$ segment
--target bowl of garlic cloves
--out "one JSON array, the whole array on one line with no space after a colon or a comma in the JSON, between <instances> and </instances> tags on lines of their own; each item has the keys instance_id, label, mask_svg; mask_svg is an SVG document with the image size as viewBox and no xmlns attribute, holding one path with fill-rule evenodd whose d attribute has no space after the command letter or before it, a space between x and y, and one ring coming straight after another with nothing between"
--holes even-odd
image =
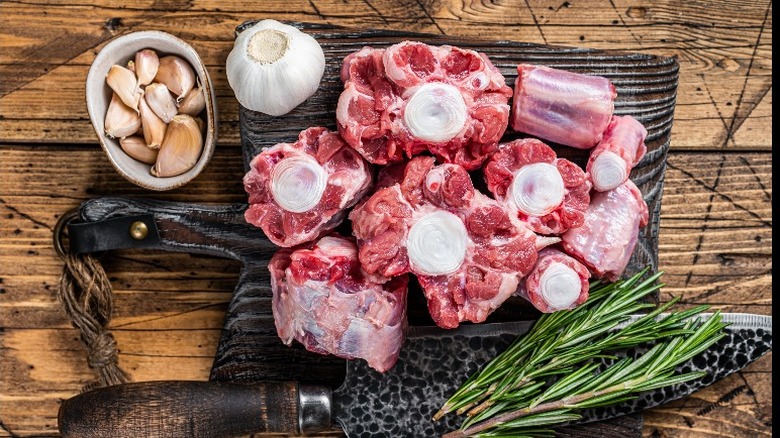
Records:
<instances>
[{"instance_id":1,"label":"bowl of garlic cloves","mask_svg":"<svg viewBox=\"0 0 780 438\"><path fill-rule=\"evenodd\" d=\"M90 68L86 83L86 98L88 113L101 145L114 168L126 179L143 188L159 191L169 190L182 186L200 174L210 160L216 143L217 123L216 97L210 77L198 54L189 44L175 36L161 31L138 31L118 36L107 43L97 55Z\"/></svg>"}]
</instances>

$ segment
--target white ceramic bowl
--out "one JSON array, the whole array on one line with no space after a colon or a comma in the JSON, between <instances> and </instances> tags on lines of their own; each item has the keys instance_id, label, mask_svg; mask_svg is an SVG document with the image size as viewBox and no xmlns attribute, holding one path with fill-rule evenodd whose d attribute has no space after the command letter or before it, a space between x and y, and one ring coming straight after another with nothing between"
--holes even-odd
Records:
<instances>
[{"instance_id":1,"label":"white ceramic bowl","mask_svg":"<svg viewBox=\"0 0 780 438\"><path fill-rule=\"evenodd\" d=\"M90 67L86 82L86 104L91 121L101 145L113 166L123 177L137 185L148 189L160 191L169 190L182 186L197 176L211 159L215 147L217 128L217 112L216 99L212 82L206 69L198 54L189 44L175 36L161 31L138 31L119 36L108 42L98 54ZM134 59L136 52L147 48L155 50L159 56L176 55L187 61L193 68L205 93L206 110L204 145L200 158L192 169L178 176L161 178L151 175L150 170L151 166L137 161L128 156L121 148L118 139L108 137L104 130L105 115L112 96L112 91L106 82L106 76L111 66L117 64L125 66L129 60Z\"/></svg>"}]
</instances>

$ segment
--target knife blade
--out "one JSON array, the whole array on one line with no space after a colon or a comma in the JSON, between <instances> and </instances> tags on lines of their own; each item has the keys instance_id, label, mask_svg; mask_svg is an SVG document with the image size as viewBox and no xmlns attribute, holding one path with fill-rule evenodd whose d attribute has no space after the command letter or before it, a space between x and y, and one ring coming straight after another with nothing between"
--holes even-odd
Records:
<instances>
[{"instance_id":1,"label":"knife blade","mask_svg":"<svg viewBox=\"0 0 780 438\"><path fill-rule=\"evenodd\" d=\"M454 330L444 330L434 327L412 327L397 364L388 372L381 374L372 369L363 361L349 361L345 381L332 393L329 388L274 382L257 385L246 385L211 382L150 382L122 385L94 390L64 401L59 410L60 431L64 437L202 436L222 437L261 432L307 433L329 428L332 421L340 426L348 437L417 437L438 436L459 427L463 418L450 414L436 423L432 419L433 414L467 377L510 345L513 340L530 329L534 321L507 323L466 325ZM733 373L762 356L772 348L772 317L747 314L722 314L723 321L729 323L725 337L678 368L679 372L704 371L709 374L699 379L639 394L637 399L619 405L585 411L583 422L601 420L636 412L678 399ZM637 348L625 353L637 357L647 349Z\"/></svg>"}]
</instances>

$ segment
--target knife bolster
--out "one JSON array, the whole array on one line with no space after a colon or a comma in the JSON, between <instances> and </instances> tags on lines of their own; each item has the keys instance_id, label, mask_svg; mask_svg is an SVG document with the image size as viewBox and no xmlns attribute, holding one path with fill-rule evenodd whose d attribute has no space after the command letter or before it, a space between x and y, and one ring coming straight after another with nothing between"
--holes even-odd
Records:
<instances>
[{"instance_id":1,"label":"knife bolster","mask_svg":"<svg viewBox=\"0 0 780 438\"><path fill-rule=\"evenodd\" d=\"M332 407L332 392L330 388L318 385L299 385L298 392L299 407L298 411L300 432L304 434L310 434L329 429L332 425L331 419Z\"/></svg>"}]
</instances>

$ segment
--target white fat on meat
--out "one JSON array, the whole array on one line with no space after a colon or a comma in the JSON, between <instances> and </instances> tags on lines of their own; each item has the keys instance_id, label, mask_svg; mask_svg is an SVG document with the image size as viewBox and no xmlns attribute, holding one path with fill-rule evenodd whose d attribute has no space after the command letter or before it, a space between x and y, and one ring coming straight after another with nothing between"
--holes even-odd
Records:
<instances>
[{"instance_id":1,"label":"white fat on meat","mask_svg":"<svg viewBox=\"0 0 780 438\"><path fill-rule=\"evenodd\" d=\"M372 368L384 373L395 364L405 337L406 315L407 276L400 276L383 283L374 281L360 269L354 240L334 235L324 237L315 244L293 250L283 249L276 253L269 264L273 294L272 306L277 333L284 343L289 345L295 340L303 344L307 350L323 354L330 354L349 359L365 359Z\"/></svg>"},{"instance_id":2,"label":"white fat on meat","mask_svg":"<svg viewBox=\"0 0 780 438\"><path fill-rule=\"evenodd\" d=\"M338 134L320 126L302 130L296 143L280 143L264 150L251 161L249 171L243 179L244 187L249 197L249 206L245 214L246 221L261 228L269 239L275 244L284 247L289 247L312 241L332 230L341 223L346 216L347 209L354 205L370 189L372 181L371 170L368 163L342 140Z\"/></svg>"},{"instance_id":3,"label":"white fat on meat","mask_svg":"<svg viewBox=\"0 0 780 438\"><path fill-rule=\"evenodd\" d=\"M364 48L347 56L344 60L341 73L344 89L338 100L336 115L339 131L346 141L370 162L376 164L391 164L427 152L434 154L441 162L458 164L470 170L479 168L488 154L495 149L509 122L509 99L512 93L500 71L481 53L448 45L433 46L413 41L405 41L383 49Z\"/></svg>"},{"instance_id":4,"label":"white fat on meat","mask_svg":"<svg viewBox=\"0 0 780 438\"><path fill-rule=\"evenodd\" d=\"M582 226L571 229L562 236L564 250L586 265L596 277L616 281L623 273L637 244L639 230L648 223L648 208L639 190L630 179L614 189L606 192L597 192L593 195Z\"/></svg>"},{"instance_id":5,"label":"white fat on meat","mask_svg":"<svg viewBox=\"0 0 780 438\"><path fill-rule=\"evenodd\" d=\"M588 297L590 272L582 263L558 249L549 247L540 251L536 264L531 272L522 282L517 293L530 301L538 310L545 313L573 309L586 301Z\"/></svg>"},{"instance_id":6,"label":"white fat on meat","mask_svg":"<svg viewBox=\"0 0 780 438\"><path fill-rule=\"evenodd\" d=\"M469 175L461 166L450 164L435 165L432 157L416 157L407 164L403 179L376 192L352 211L350 217L358 241L360 262L366 272L387 277L409 273L415 274L424 292L432 318L440 327L455 328L463 321L482 322L511 295L517 290L519 282L534 266L539 248L559 242L559 238L537 236L497 202L474 189Z\"/></svg>"},{"instance_id":7,"label":"white fat on meat","mask_svg":"<svg viewBox=\"0 0 780 438\"><path fill-rule=\"evenodd\" d=\"M647 148L644 142L647 136L647 132L644 126L637 120L630 116L613 116L611 121L598 145L592 150L586 168L591 177L594 189L598 191L608 191L617 187L628 179L630 171L635 167L646 153Z\"/></svg>"}]
</instances>

